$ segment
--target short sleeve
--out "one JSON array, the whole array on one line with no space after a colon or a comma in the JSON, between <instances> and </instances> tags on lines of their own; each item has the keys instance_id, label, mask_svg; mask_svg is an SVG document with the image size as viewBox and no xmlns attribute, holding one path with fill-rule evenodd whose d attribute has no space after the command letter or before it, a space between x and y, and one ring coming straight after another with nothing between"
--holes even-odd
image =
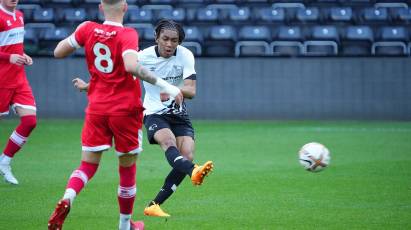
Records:
<instances>
[{"instance_id":1,"label":"short sleeve","mask_svg":"<svg viewBox=\"0 0 411 230\"><path fill-rule=\"evenodd\" d=\"M134 29L128 28L130 29L126 30L124 34L122 34L122 48L121 52L123 57L126 54L131 52L136 54L138 55L139 46L138 48L139 41L138 34Z\"/></svg>"},{"instance_id":2,"label":"short sleeve","mask_svg":"<svg viewBox=\"0 0 411 230\"><path fill-rule=\"evenodd\" d=\"M195 67L195 61L194 56L189 49L184 49L182 60L184 68L183 73L183 79L185 79L191 76L192 75L196 74Z\"/></svg>"},{"instance_id":3,"label":"short sleeve","mask_svg":"<svg viewBox=\"0 0 411 230\"><path fill-rule=\"evenodd\" d=\"M87 29L89 24L87 20L86 22L81 23L76 29L74 33L68 38L69 44L74 48L79 48L84 46L86 40L87 34Z\"/></svg>"}]
</instances>

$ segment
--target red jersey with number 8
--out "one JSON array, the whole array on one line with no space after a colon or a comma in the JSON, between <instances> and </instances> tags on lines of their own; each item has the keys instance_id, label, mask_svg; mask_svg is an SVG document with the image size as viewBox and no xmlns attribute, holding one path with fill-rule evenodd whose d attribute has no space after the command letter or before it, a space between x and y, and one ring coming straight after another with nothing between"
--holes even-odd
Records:
<instances>
[{"instance_id":1,"label":"red jersey with number 8","mask_svg":"<svg viewBox=\"0 0 411 230\"><path fill-rule=\"evenodd\" d=\"M141 89L139 81L135 81L131 73L126 72L123 61L123 55L129 52L138 52L138 34L134 29L121 26L123 24L107 21L102 24L88 21L83 23L78 27L73 35L69 37L69 41L70 45L77 48L84 47L88 69L90 74L90 83L88 91L88 98L89 102L85 113L91 114L117 116L132 115L143 111L141 99Z\"/></svg>"}]
</instances>

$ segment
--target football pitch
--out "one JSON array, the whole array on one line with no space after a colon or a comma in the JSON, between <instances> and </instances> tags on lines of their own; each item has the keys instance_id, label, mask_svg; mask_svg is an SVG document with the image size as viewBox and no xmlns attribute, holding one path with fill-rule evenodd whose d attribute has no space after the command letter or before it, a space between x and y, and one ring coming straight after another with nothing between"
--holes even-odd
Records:
<instances>
[{"instance_id":1,"label":"football pitch","mask_svg":"<svg viewBox=\"0 0 411 230\"><path fill-rule=\"evenodd\" d=\"M137 192L133 219L143 220L148 230L249 229L253 230L280 229L411 229L411 122L354 122L312 121L275 121L255 122L249 121L235 122L193 121L196 132L196 162L201 163L213 159L216 169L199 188L192 186L189 180L185 180L171 199L161 207L173 216L167 220L153 217L146 217L142 214L144 206L155 196L170 168L158 146L150 146L144 137L144 151L138 160ZM40 119L37 128L22 151L17 154L12 166L20 185L13 186L0 181L0 230L46 229L48 218L64 191L68 177L80 162L80 136L82 120L52 120ZM117 229L118 221L117 188L118 184L117 161L114 151L105 152L98 172L76 199L64 227L65 230ZM297 160L297 152L302 145L313 141L323 143L331 151L331 165L322 172L312 173L304 170ZM18 120L1 120L0 125L0 148L4 147L6 140L16 125Z\"/></svg>"}]
</instances>

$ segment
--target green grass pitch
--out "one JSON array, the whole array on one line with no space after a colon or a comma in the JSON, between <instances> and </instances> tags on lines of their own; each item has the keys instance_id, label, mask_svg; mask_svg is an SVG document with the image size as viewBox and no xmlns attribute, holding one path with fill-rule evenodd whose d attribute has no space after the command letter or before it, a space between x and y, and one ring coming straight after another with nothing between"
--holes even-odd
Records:
<instances>
[{"instance_id":1,"label":"green grass pitch","mask_svg":"<svg viewBox=\"0 0 411 230\"><path fill-rule=\"evenodd\" d=\"M147 202L155 196L170 168L158 146L150 146L144 138L144 151L138 161L137 192L133 219L143 219L148 230L225 229L249 229L253 230L280 229L411 229L411 122L322 122L318 121L238 122L216 122L194 121L196 132L196 162L203 162L210 159L215 162L215 170L200 188L192 186L189 180L185 180L174 195L163 207L172 217L167 220L142 216L143 209ZM13 163L13 170L20 182L20 186L12 186L0 180L0 229L46 229L48 219L57 201L62 196L68 178L80 161L80 136L82 120L47 120L41 119L28 142L21 152L17 154ZM63 229L70 230L117 229L118 220L117 189L118 182L117 161L114 151L105 152L99 171L93 179L77 198ZM306 172L297 162L297 151L304 143L315 141L325 144L331 150L331 165L324 171L317 173ZM5 142L17 123L17 120L1 120L0 125L0 148L4 147Z\"/></svg>"}]
</instances>

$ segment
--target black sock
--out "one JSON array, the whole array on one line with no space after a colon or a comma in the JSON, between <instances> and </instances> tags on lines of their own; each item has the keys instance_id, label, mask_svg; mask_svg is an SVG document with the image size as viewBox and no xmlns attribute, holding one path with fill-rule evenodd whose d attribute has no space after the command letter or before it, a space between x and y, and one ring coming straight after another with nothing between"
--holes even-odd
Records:
<instances>
[{"instance_id":1,"label":"black sock","mask_svg":"<svg viewBox=\"0 0 411 230\"><path fill-rule=\"evenodd\" d=\"M169 163L172 167L180 172L184 173L190 176L191 176L194 166L194 164L181 155L179 151L175 146L171 146L166 150L165 155Z\"/></svg>"},{"instance_id":2,"label":"black sock","mask_svg":"<svg viewBox=\"0 0 411 230\"><path fill-rule=\"evenodd\" d=\"M157 195L154 200L152 200L149 204L149 206L153 204L153 203L161 205L163 203L173 194L179 185L184 179L186 175L185 173L180 172L173 168L166 178L163 186Z\"/></svg>"}]
</instances>

